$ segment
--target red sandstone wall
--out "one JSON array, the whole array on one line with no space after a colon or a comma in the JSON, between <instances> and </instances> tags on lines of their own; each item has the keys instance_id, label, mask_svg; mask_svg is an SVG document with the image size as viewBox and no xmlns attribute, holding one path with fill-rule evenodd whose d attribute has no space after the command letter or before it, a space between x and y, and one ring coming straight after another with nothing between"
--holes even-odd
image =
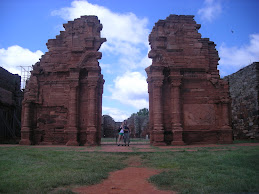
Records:
<instances>
[{"instance_id":1,"label":"red sandstone wall","mask_svg":"<svg viewBox=\"0 0 259 194\"><path fill-rule=\"evenodd\" d=\"M227 82L220 79L217 67L219 58L218 53L213 42L206 38L202 38L198 31L200 25L193 20L193 16L185 16L171 15L165 20L159 20L155 25L149 37L151 48L149 55L152 60L152 65L146 68L148 76L150 107L150 129L152 132L151 142L155 145L161 145L170 144L177 145L197 143L232 143L232 130L230 127L230 114L229 110L230 100Z\"/></svg>"},{"instance_id":2,"label":"red sandstone wall","mask_svg":"<svg viewBox=\"0 0 259 194\"><path fill-rule=\"evenodd\" d=\"M54 39L50 39L47 44L49 51L44 54L39 62L35 64L29 80L26 86L23 104L22 127L22 136L20 144L40 144L95 145L100 143L101 133L101 112L103 85L104 81L98 61L101 57L101 53L98 51L101 45L106 39L100 37L100 30L103 28L96 16L84 16L64 24L65 31L63 31Z\"/></svg>"}]
</instances>

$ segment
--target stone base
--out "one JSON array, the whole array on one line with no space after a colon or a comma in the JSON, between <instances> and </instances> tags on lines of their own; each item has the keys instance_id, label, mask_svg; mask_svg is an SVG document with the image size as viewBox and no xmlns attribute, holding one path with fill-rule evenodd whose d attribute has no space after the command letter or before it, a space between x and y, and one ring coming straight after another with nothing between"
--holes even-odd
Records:
<instances>
[{"instance_id":1,"label":"stone base","mask_svg":"<svg viewBox=\"0 0 259 194\"><path fill-rule=\"evenodd\" d=\"M87 134L87 140L85 145L90 146L97 146L98 145L97 142L97 131L95 130L90 130L86 132Z\"/></svg>"},{"instance_id":2,"label":"stone base","mask_svg":"<svg viewBox=\"0 0 259 194\"><path fill-rule=\"evenodd\" d=\"M223 144L232 144L233 142L233 135L232 131L230 127L226 126L227 127L223 127L222 130L219 131L219 139L218 143Z\"/></svg>"},{"instance_id":3,"label":"stone base","mask_svg":"<svg viewBox=\"0 0 259 194\"><path fill-rule=\"evenodd\" d=\"M79 146L79 143L77 141L69 140L66 144L66 146Z\"/></svg>"},{"instance_id":4,"label":"stone base","mask_svg":"<svg viewBox=\"0 0 259 194\"><path fill-rule=\"evenodd\" d=\"M40 142L39 145L53 145L53 143L51 142Z\"/></svg>"},{"instance_id":5,"label":"stone base","mask_svg":"<svg viewBox=\"0 0 259 194\"><path fill-rule=\"evenodd\" d=\"M171 144L172 145L176 146L181 145L187 145L182 141L172 141Z\"/></svg>"},{"instance_id":6,"label":"stone base","mask_svg":"<svg viewBox=\"0 0 259 194\"><path fill-rule=\"evenodd\" d=\"M165 146L168 145L164 142L153 142L152 145L155 146Z\"/></svg>"},{"instance_id":7,"label":"stone base","mask_svg":"<svg viewBox=\"0 0 259 194\"><path fill-rule=\"evenodd\" d=\"M26 140L22 139L24 140L20 140L19 144L22 145L32 145L32 142L30 140Z\"/></svg>"}]
</instances>

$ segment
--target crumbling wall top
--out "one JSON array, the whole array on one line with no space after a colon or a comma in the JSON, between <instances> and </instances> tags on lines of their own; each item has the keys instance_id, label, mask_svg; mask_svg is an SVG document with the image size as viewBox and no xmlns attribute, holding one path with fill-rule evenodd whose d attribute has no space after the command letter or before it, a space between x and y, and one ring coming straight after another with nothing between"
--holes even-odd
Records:
<instances>
[{"instance_id":1,"label":"crumbling wall top","mask_svg":"<svg viewBox=\"0 0 259 194\"><path fill-rule=\"evenodd\" d=\"M159 20L155 25L149 37L150 47L151 45L151 50L148 57L153 59L152 66L159 66L175 68L182 68L199 69L208 72L217 72L217 67L219 58L218 53L215 48L215 44L207 38L201 38L201 35L198 31L201 25L196 23L193 15L171 15L164 20Z\"/></svg>"}]
</instances>

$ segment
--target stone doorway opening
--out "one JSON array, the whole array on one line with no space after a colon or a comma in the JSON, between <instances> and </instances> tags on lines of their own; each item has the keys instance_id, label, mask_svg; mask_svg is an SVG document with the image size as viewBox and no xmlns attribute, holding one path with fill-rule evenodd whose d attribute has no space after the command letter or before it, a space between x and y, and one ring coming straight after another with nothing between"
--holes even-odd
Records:
<instances>
[{"instance_id":1,"label":"stone doorway opening","mask_svg":"<svg viewBox=\"0 0 259 194\"><path fill-rule=\"evenodd\" d=\"M227 82L221 80L217 68L219 57L214 43L207 38L202 38L198 31L201 26L194 21L194 16L176 15L171 15L164 20L159 20L155 25L149 37L151 48L149 55L153 63L146 69L149 95L149 121L150 143L154 145L179 145L199 143L232 143L232 130L230 126L230 99ZM100 47L106 40L100 36L102 25L96 16L84 16L64 24L65 31L61 32L55 39L50 39L47 44L49 51L43 55L40 61L33 66L30 78L26 86L24 95L22 117L21 139L20 144L26 145L37 144L60 144L69 145L100 145L102 136L101 132L102 114L102 99L104 79L98 61L103 55L98 51Z\"/></svg>"}]
</instances>

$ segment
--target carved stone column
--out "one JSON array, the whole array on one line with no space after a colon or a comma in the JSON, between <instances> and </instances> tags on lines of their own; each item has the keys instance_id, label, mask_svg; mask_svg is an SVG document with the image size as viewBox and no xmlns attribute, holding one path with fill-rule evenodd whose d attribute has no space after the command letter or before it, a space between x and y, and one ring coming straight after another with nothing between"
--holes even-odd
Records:
<instances>
[{"instance_id":1,"label":"carved stone column","mask_svg":"<svg viewBox=\"0 0 259 194\"><path fill-rule=\"evenodd\" d=\"M171 76L171 116L172 132L173 136L173 141L170 143L173 145L184 145L183 138L182 139L183 130L181 120L181 107L180 92L181 80L181 76L179 76L175 77Z\"/></svg>"},{"instance_id":2,"label":"carved stone column","mask_svg":"<svg viewBox=\"0 0 259 194\"><path fill-rule=\"evenodd\" d=\"M223 98L225 99L221 99L221 106L222 118L221 116L222 124L221 122L222 126L220 132L219 139L219 143L233 143L233 139L232 128L230 126L229 109L230 101L231 100Z\"/></svg>"},{"instance_id":3,"label":"carved stone column","mask_svg":"<svg viewBox=\"0 0 259 194\"><path fill-rule=\"evenodd\" d=\"M87 136L87 140L86 144L89 145L97 145L97 127L96 123L97 115L97 106L96 108L97 102L97 94L96 96L97 88L97 82L89 82L89 87L88 85L89 91L89 96L88 101L89 99L88 119Z\"/></svg>"},{"instance_id":4,"label":"carved stone column","mask_svg":"<svg viewBox=\"0 0 259 194\"><path fill-rule=\"evenodd\" d=\"M70 85L70 92L69 109L69 125L68 130L66 130L68 141L66 144L68 146L77 146L79 145L78 140L78 109L77 104L78 98L78 83L74 83Z\"/></svg>"},{"instance_id":5,"label":"carved stone column","mask_svg":"<svg viewBox=\"0 0 259 194\"><path fill-rule=\"evenodd\" d=\"M23 117L22 122L21 135L21 139L19 143L19 144L24 145L30 145L32 144L31 140L32 136L31 119L31 102L23 102Z\"/></svg>"},{"instance_id":6,"label":"carved stone column","mask_svg":"<svg viewBox=\"0 0 259 194\"><path fill-rule=\"evenodd\" d=\"M97 140L97 144L100 145L101 143L101 131L102 115L102 97L103 91L104 79L102 78L99 83L98 89L98 93L97 100L98 98L97 117L98 118L97 125L97 133L98 137Z\"/></svg>"},{"instance_id":7,"label":"carved stone column","mask_svg":"<svg viewBox=\"0 0 259 194\"><path fill-rule=\"evenodd\" d=\"M150 139L150 143L152 144L154 140L153 135L153 128L154 130L153 125L153 89L152 82L150 78L147 79L148 85L149 101L149 123Z\"/></svg>"},{"instance_id":8,"label":"carved stone column","mask_svg":"<svg viewBox=\"0 0 259 194\"><path fill-rule=\"evenodd\" d=\"M161 80L156 80L154 81L153 82L153 145L166 145L166 143L164 141L164 135L163 123L163 119L162 100L162 89L163 81Z\"/></svg>"}]
</instances>

